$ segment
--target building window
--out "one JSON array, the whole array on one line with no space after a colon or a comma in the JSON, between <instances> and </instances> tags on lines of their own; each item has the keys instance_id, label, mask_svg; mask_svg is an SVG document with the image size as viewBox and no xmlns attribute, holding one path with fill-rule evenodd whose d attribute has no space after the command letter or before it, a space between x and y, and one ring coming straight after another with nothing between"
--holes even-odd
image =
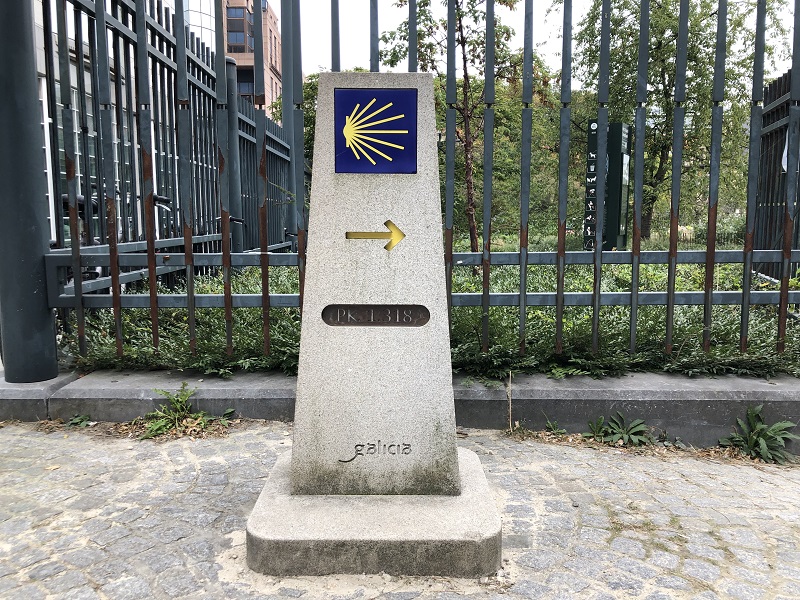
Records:
<instances>
[{"instance_id":1,"label":"building window","mask_svg":"<svg viewBox=\"0 0 800 600\"><path fill-rule=\"evenodd\" d=\"M245 36L244 32L236 31L228 31L228 52L233 53L245 53Z\"/></svg>"},{"instance_id":2,"label":"building window","mask_svg":"<svg viewBox=\"0 0 800 600\"><path fill-rule=\"evenodd\" d=\"M244 15L245 9L243 8L227 8L227 17L230 19L244 19Z\"/></svg>"}]
</instances>

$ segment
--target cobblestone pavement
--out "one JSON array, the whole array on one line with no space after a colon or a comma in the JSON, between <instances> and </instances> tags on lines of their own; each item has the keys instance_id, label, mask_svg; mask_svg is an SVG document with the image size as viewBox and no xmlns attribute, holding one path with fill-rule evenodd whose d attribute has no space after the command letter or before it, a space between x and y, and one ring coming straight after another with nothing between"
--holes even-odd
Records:
<instances>
[{"instance_id":1,"label":"cobblestone pavement","mask_svg":"<svg viewBox=\"0 0 800 600\"><path fill-rule=\"evenodd\" d=\"M504 534L503 570L496 576L479 580L390 576L386 575L272 578L250 572L245 565L244 529L247 517L278 454L290 449L291 427L277 422L234 430L228 438L193 441L188 439L159 443L101 437L71 431L46 434L35 431L32 425L11 425L0 429L0 599L272 598L441 598L670 599L800 599L800 469L712 461L679 455L662 458L512 440L495 431L470 430L458 443L479 453L502 515Z\"/></svg>"}]
</instances>

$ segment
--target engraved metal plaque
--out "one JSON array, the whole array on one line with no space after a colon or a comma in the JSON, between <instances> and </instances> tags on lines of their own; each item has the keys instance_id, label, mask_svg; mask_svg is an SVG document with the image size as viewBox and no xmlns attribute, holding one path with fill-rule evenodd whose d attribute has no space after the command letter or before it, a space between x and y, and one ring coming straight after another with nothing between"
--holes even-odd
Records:
<instances>
[{"instance_id":1,"label":"engraved metal plaque","mask_svg":"<svg viewBox=\"0 0 800 600\"><path fill-rule=\"evenodd\" d=\"M418 327L425 325L430 320L430 313L426 307L419 305L390 304L382 305L349 304L329 305L322 310L322 318L325 323L332 326L385 326Z\"/></svg>"}]
</instances>

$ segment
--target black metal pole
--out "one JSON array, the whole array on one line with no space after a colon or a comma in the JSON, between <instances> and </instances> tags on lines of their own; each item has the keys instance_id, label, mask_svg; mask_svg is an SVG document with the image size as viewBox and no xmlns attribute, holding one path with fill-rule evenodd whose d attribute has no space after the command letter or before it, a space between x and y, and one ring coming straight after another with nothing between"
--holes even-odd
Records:
<instances>
[{"instance_id":1,"label":"black metal pole","mask_svg":"<svg viewBox=\"0 0 800 600\"><path fill-rule=\"evenodd\" d=\"M44 142L38 93L34 38L34 21L31 2L12 2L7 5L0 23L0 53L4 58L0 63L0 89L5 90L4 108L0 113L0 179L3 183L0 193L0 276L0 323L6 382L17 383L43 381L57 376L58 372L53 315L48 305L44 259L48 243Z\"/></svg>"},{"instance_id":2,"label":"black metal pole","mask_svg":"<svg viewBox=\"0 0 800 600\"><path fill-rule=\"evenodd\" d=\"M281 59L282 92L281 97L282 106L281 115L281 125L289 140L293 140L294 132L294 110L295 106L294 91L294 51L293 36L294 32L293 23L293 0L281 0L281 37L285 41L282 46ZM295 153L290 151L290 161L287 191L289 197L293 202L302 201L302 188L296 198L294 170ZM295 236L298 232L297 207L293 207L287 212L286 227L286 232ZM296 249L296 236L293 241L293 245Z\"/></svg>"},{"instance_id":3,"label":"black metal pole","mask_svg":"<svg viewBox=\"0 0 800 600\"><path fill-rule=\"evenodd\" d=\"M235 59L226 56L227 97L228 111L228 141L229 147L228 151L229 175L229 201L230 215L234 220L231 234L232 250L236 254L244 251L244 231L242 194L241 166L239 140L239 122L237 76L237 69Z\"/></svg>"}]
</instances>

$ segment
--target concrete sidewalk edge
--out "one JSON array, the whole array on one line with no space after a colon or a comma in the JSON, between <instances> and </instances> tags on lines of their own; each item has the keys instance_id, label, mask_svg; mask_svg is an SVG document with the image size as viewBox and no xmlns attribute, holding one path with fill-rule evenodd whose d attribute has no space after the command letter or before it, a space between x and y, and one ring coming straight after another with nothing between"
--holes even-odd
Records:
<instances>
[{"instance_id":1,"label":"concrete sidewalk edge","mask_svg":"<svg viewBox=\"0 0 800 600\"><path fill-rule=\"evenodd\" d=\"M679 375L652 373L638 373L616 378L594 379L578 376L555 381L543 375L521 375L514 378L510 386L500 382L486 384L463 376L454 376L456 420L460 427L503 429L516 422L531 429L543 429L548 419L571 432L588 431L587 422L600 416L609 417L619 410L628 420L642 418L659 434L699 446L716 445L719 438L730 433L737 417L743 417L748 406L764 404L764 417L769 422L787 419L796 423L800 420L800 380L787 376L780 376L770 380L731 376L690 378ZM93 420L118 422L131 420L156 408L167 400L155 390L177 391L184 380L195 392L192 397L195 408L217 415L232 407L242 417L284 421L293 419L296 378L278 373L238 373L227 380L189 372L167 371L142 372L122 371L99 371L79 378L76 374L63 374L53 380L37 384L0 384L0 420L34 421L47 418L67 420L77 414L89 415Z\"/></svg>"}]
</instances>

